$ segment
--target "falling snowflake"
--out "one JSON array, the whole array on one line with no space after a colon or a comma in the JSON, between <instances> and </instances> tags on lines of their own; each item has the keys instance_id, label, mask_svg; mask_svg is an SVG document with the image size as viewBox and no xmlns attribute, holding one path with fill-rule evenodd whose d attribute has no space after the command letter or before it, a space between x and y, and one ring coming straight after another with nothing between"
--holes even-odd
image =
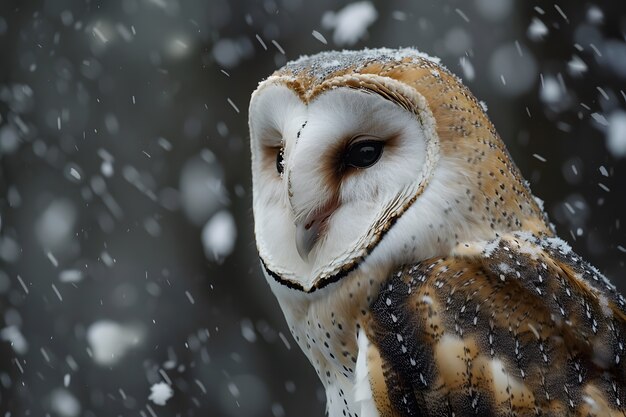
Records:
<instances>
[{"instance_id":1,"label":"falling snowflake","mask_svg":"<svg viewBox=\"0 0 626 417\"><path fill-rule=\"evenodd\" d=\"M169 399L173 397L173 391L171 387L167 384L163 382L158 383L154 384L150 387L151 392L148 398L151 401L155 404L160 406L164 406Z\"/></svg>"},{"instance_id":2,"label":"falling snowflake","mask_svg":"<svg viewBox=\"0 0 626 417\"><path fill-rule=\"evenodd\" d=\"M354 45L365 36L368 27L374 23L378 17L378 13L372 3L368 1L364 1L349 4L337 12L327 11L322 18L322 26L327 29L334 29L333 36L333 40L338 46Z\"/></svg>"}]
</instances>

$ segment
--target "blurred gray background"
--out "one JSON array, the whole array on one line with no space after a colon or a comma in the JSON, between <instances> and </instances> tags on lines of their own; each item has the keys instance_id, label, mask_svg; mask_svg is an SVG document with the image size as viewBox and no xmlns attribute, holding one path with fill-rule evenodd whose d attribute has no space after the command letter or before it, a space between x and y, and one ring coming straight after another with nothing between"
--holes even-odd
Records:
<instances>
[{"instance_id":1,"label":"blurred gray background","mask_svg":"<svg viewBox=\"0 0 626 417\"><path fill-rule=\"evenodd\" d=\"M247 122L248 99L258 82L290 59L328 49L413 46L438 57L489 107L488 113L562 237L625 292L626 126L626 3L619 1L541 2L505 0L436 0L370 2L344 9L352 1L252 0L56 0L36 1L2 0L0 7L0 416L322 416L325 398L314 372L289 335L280 311L260 272L253 239Z\"/></svg>"}]
</instances>

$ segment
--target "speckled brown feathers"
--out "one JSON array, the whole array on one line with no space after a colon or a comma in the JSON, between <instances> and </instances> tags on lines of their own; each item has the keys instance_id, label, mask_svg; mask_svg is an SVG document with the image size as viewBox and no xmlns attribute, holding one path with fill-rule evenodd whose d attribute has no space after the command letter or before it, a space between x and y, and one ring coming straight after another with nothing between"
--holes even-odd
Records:
<instances>
[{"instance_id":1,"label":"speckled brown feathers","mask_svg":"<svg viewBox=\"0 0 626 417\"><path fill-rule=\"evenodd\" d=\"M626 380L624 349L626 326L624 299L598 271L588 265L563 242L553 238L540 239L528 234L511 234L481 245L463 245L456 256L426 260L403 268L385 283L378 298L372 305L367 330L370 339L378 350L391 404L381 404L380 408L395 416L620 416L626 415L624 384Z\"/></svg>"}]
</instances>

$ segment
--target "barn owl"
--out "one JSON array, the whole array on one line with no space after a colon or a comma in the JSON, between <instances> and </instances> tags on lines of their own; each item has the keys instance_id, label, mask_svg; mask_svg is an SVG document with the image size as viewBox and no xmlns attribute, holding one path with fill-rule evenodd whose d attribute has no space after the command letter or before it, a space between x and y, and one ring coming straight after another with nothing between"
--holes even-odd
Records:
<instances>
[{"instance_id":1,"label":"barn owl","mask_svg":"<svg viewBox=\"0 0 626 417\"><path fill-rule=\"evenodd\" d=\"M328 416L341 416L626 416L625 300L610 282L555 235L538 199L534 198L481 105L458 79L434 60L413 49L327 52L290 62L258 85L249 106L255 233L262 270L283 311L294 338L315 369L326 391Z\"/></svg>"}]
</instances>

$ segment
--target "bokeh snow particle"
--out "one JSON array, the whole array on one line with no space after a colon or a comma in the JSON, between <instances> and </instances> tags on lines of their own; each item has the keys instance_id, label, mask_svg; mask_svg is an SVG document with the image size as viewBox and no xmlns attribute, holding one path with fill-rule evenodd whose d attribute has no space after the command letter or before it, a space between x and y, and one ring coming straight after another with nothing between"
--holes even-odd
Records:
<instances>
[{"instance_id":1,"label":"bokeh snow particle","mask_svg":"<svg viewBox=\"0 0 626 417\"><path fill-rule=\"evenodd\" d=\"M222 210L214 215L205 225L203 228L201 237L204 249L205 255L208 259L219 262L231 254L234 248L237 234L235 221L231 213L225 210Z\"/></svg>"},{"instance_id":2,"label":"bokeh snow particle","mask_svg":"<svg viewBox=\"0 0 626 417\"><path fill-rule=\"evenodd\" d=\"M480 15L486 19L493 21L499 21L504 19L508 17L511 13L513 9L514 4L513 0L476 0L476 8Z\"/></svg>"},{"instance_id":3,"label":"bokeh snow particle","mask_svg":"<svg viewBox=\"0 0 626 417\"><path fill-rule=\"evenodd\" d=\"M74 395L72 395L67 389L59 388L53 391L50 396L50 405L53 412L60 417L77 417L81 412L81 405Z\"/></svg>"},{"instance_id":4,"label":"bokeh snow particle","mask_svg":"<svg viewBox=\"0 0 626 417\"><path fill-rule=\"evenodd\" d=\"M598 25L603 23L604 21L604 14L602 10L597 6L596 5L592 5L588 8L586 16L588 21L588 22Z\"/></svg>"},{"instance_id":5,"label":"bokeh snow particle","mask_svg":"<svg viewBox=\"0 0 626 417\"><path fill-rule=\"evenodd\" d=\"M211 50L213 57L219 66L230 69L237 67L242 60L250 58L254 53L254 47L250 40L242 37L236 39L224 38L218 39Z\"/></svg>"},{"instance_id":6,"label":"bokeh snow particle","mask_svg":"<svg viewBox=\"0 0 626 417\"><path fill-rule=\"evenodd\" d=\"M0 236L0 260L11 263L16 261L20 257L21 249L18 243L11 236L6 235L4 236Z\"/></svg>"},{"instance_id":7,"label":"bokeh snow particle","mask_svg":"<svg viewBox=\"0 0 626 417\"><path fill-rule=\"evenodd\" d=\"M255 342L257 338L256 333L254 329L254 326L251 320L246 318L241 321L240 326L241 324L241 329L242 337L246 340L251 343Z\"/></svg>"},{"instance_id":8,"label":"bokeh snow particle","mask_svg":"<svg viewBox=\"0 0 626 417\"><path fill-rule=\"evenodd\" d=\"M102 320L94 322L90 325L87 331L87 340L92 352L94 361L99 365L108 366L116 364L131 348L140 344L144 337L144 330L138 326L124 325L108 320Z\"/></svg>"},{"instance_id":9,"label":"bokeh snow particle","mask_svg":"<svg viewBox=\"0 0 626 417\"><path fill-rule=\"evenodd\" d=\"M558 80L552 76L545 76L543 79L543 84L540 89L540 93L539 95L542 101L547 104L554 104L560 102L563 98L564 93L562 90Z\"/></svg>"},{"instance_id":10,"label":"bokeh snow particle","mask_svg":"<svg viewBox=\"0 0 626 417\"><path fill-rule=\"evenodd\" d=\"M605 59L600 62L605 62L610 69L617 75L623 78L626 78L626 44L625 42L618 40L611 39L604 42L603 47L602 55Z\"/></svg>"},{"instance_id":11,"label":"bokeh snow particle","mask_svg":"<svg viewBox=\"0 0 626 417\"><path fill-rule=\"evenodd\" d=\"M89 26L91 27L91 33L92 47L96 50L102 50L107 44L116 39L116 33L112 25L107 21L102 20L98 20Z\"/></svg>"},{"instance_id":12,"label":"bokeh snow particle","mask_svg":"<svg viewBox=\"0 0 626 417\"><path fill-rule=\"evenodd\" d=\"M498 47L493 53L489 61L489 72L493 84L498 87L501 91L509 95L519 95L529 90L535 82L537 74L537 64L533 55L527 48L513 43L509 43Z\"/></svg>"},{"instance_id":13,"label":"bokeh snow particle","mask_svg":"<svg viewBox=\"0 0 626 417\"><path fill-rule=\"evenodd\" d=\"M626 112L622 110L615 110L608 116L608 123L609 123L606 136L607 140L607 147L613 156L617 158L626 156Z\"/></svg>"},{"instance_id":14,"label":"bokeh snow particle","mask_svg":"<svg viewBox=\"0 0 626 417\"><path fill-rule=\"evenodd\" d=\"M530 40L535 41L539 41L543 39L548 33L548 29L546 25L542 21L534 16L527 30L527 35Z\"/></svg>"},{"instance_id":15,"label":"bokeh snow particle","mask_svg":"<svg viewBox=\"0 0 626 417\"><path fill-rule=\"evenodd\" d=\"M173 397L173 390L169 385L164 382L158 382L160 383L153 384L150 388L151 392L148 398L151 401L155 404L160 406L164 406L169 399Z\"/></svg>"},{"instance_id":16,"label":"bokeh snow particle","mask_svg":"<svg viewBox=\"0 0 626 417\"><path fill-rule=\"evenodd\" d=\"M9 342L15 353L22 355L28 351L28 343L17 326L9 326L0 330L0 340Z\"/></svg>"},{"instance_id":17,"label":"bokeh snow particle","mask_svg":"<svg viewBox=\"0 0 626 417\"><path fill-rule=\"evenodd\" d=\"M79 282L83 279L83 275L82 271L75 269L67 269L69 270L64 270L59 273L59 281L65 283L75 283Z\"/></svg>"},{"instance_id":18,"label":"bokeh snow particle","mask_svg":"<svg viewBox=\"0 0 626 417\"><path fill-rule=\"evenodd\" d=\"M182 170L180 180L180 199L184 211L188 218L196 225L200 225L206 222L212 214L228 201L223 185L223 175L221 167L214 154L205 149L200 155L193 158L186 162Z\"/></svg>"},{"instance_id":19,"label":"bokeh snow particle","mask_svg":"<svg viewBox=\"0 0 626 417\"><path fill-rule=\"evenodd\" d=\"M573 76L579 76L586 72L588 68L586 64L579 56L575 55L574 55L570 61L568 63L568 72Z\"/></svg>"},{"instance_id":20,"label":"bokeh snow particle","mask_svg":"<svg viewBox=\"0 0 626 417\"><path fill-rule=\"evenodd\" d=\"M18 134L15 128L11 125L4 125L0 130L0 154L8 154L12 153L16 151L19 145L20 141Z\"/></svg>"},{"instance_id":21,"label":"bokeh snow particle","mask_svg":"<svg viewBox=\"0 0 626 417\"><path fill-rule=\"evenodd\" d=\"M56 251L66 249L73 237L73 232L77 216L77 212L73 203L67 199L56 199L51 202L35 223L35 233L41 246L47 250Z\"/></svg>"},{"instance_id":22,"label":"bokeh snow particle","mask_svg":"<svg viewBox=\"0 0 626 417\"><path fill-rule=\"evenodd\" d=\"M372 3L368 1L362 1L349 4L337 12L327 11L322 18L322 25L326 30L334 29L333 36L334 43L340 46L350 46L356 44L359 40L364 38L368 27L372 25L378 18L378 13Z\"/></svg>"},{"instance_id":23,"label":"bokeh snow particle","mask_svg":"<svg viewBox=\"0 0 626 417\"><path fill-rule=\"evenodd\" d=\"M237 50L236 43L233 39L223 38L217 41L214 45L212 51L213 56L216 61L220 66L228 68L234 68L239 64L240 60L240 55Z\"/></svg>"},{"instance_id":24,"label":"bokeh snow particle","mask_svg":"<svg viewBox=\"0 0 626 417\"><path fill-rule=\"evenodd\" d=\"M11 287L11 281L9 277L4 271L0 270L0 294L5 294Z\"/></svg>"},{"instance_id":25,"label":"bokeh snow particle","mask_svg":"<svg viewBox=\"0 0 626 417\"><path fill-rule=\"evenodd\" d=\"M171 58L175 59L179 59L184 57L189 54L193 50L190 44L191 40L187 36L183 34L184 35L176 35L169 37L166 41L164 46L166 54Z\"/></svg>"},{"instance_id":26,"label":"bokeh snow particle","mask_svg":"<svg viewBox=\"0 0 626 417\"><path fill-rule=\"evenodd\" d=\"M467 51L472 49L472 40L471 36L468 31L461 27L456 27L451 29L445 34L443 42L446 52L447 53L453 55L459 55L463 54Z\"/></svg>"},{"instance_id":27,"label":"bokeh snow particle","mask_svg":"<svg viewBox=\"0 0 626 417\"><path fill-rule=\"evenodd\" d=\"M217 404L222 415L237 416L264 417L268 415L266 410L270 408L271 404L269 389L265 381L253 374L240 374L232 376L232 380L226 384L221 385L218 389L217 394Z\"/></svg>"}]
</instances>

